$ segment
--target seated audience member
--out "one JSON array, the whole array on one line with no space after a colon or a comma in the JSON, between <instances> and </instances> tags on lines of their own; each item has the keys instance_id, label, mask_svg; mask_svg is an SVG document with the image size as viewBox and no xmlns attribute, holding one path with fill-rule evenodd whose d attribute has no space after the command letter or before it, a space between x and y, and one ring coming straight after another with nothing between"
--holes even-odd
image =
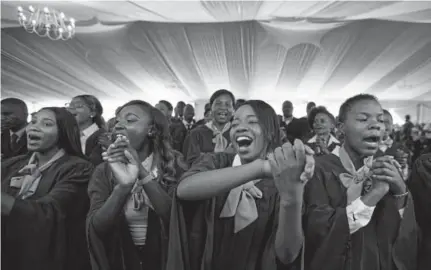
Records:
<instances>
[{"instance_id":1,"label":"seated audience member","mask_svg":"<svg viewBox=\"0 0 431 270\"><path fill-rule=\"evenodd\" d=\"M417 222L421 230L422 240L419 249L419 262L417 270L429 270L431 266L431 210L430 212L431 202L431 154L429 153L419 157L413 166L411 175L407 183L413 197Z\"/></svg>"},{"instance_id":2,"label":"seated audience member","mask_svg":"<svg viewBox=\"0 0 431 270\"><path fill-rule=\"evenodd\" d=\"M172 192L176 185L178 177L187 169L181 155L173 150L170 144L169 126L166 118L160 111L143 101L135 100L127 103L121 107L116 116L117 122L114 128L114 135L117 139L103 154L105 162L97 167L90 182L88 192L90 199L90 209L87 219L87 228L89 251L93 270L139 270L143 269L158 270L165 269L168 236L167 232L171 209Z\"/></svg>"},{"instance_id":3,"label":"seated audience member","mask_svg":"<svg viewBox=\"0 0 431 270\"><path fill-rule=\"evenodd\" d=\"M230 91L222 89L215 92L210 98L211 110L213 117L211 121L202 126L199 126L192 130L188 136L187 141L183 150L185 156L188 164L192 164L194 160L198 158L202 153L219 152L224 152L230 143L229 132L231 125L231 120L235 102L235 97Z\"/></svg>"},{"instance_id":4,"label":"seated audience member","mask_svg":"<svg viewBox=\"0 0 431 270\"><path fill-rule=\"evenodd\" d=\"M2 234L2 269L19 270L74 270L78 269L89 270L90 266L85 235L85 217L88 210L88 198L86 192L93 168L92 164L84 159L81 149L78 124L72 115L65 108L50 107L42 109L34 114L26 129L28 139L27 144L30 154L15 157L2 162L1 167L1 177L2 183L1 194Z\"/></svg>"},{"instance_id":5,"label":"seated audience member","mask_svg":"<svg viewBox=\"0 0 431 270\"><path fill-rule=\"evenodd\" d=\"M195 122L194 117L195 114L193 106L189 104L184 108L183 119L183 120L172 123L171 127L172 145L175 150L179 152L182 152L184 142L185 142L186 137L195 126Z\"/></svg>"},{"instance_id":6,"label":"seated audience member","mask_svg":"<svg viewBox=\"0 0 431 270\"><path fill-rule=\"evenodd\" d=\"M173 205L176 211L171 220L170 241L170 253L168 259L168 270L185 269L241 270L265 270L288 269L300 265L303 240L301 220L302 200L305 183L313 171L313 157L308 153L307 158L305 147L298 139L293 146L288 142L282 147L278 131L279 127L277 115L269 105L259 100L249 100L238 108L234 114L230 135L234 149L233 153L218 152L204 154L196 160L191 169L184 174L177 190L177 198Z\"/></svg>"},{"instance_id":7,"label":"seated audience member","mask_svg":"<svg viewBox=\"0 0 431 270\"><path fill-rule=\"evenodd\" d=\"M95 97L91 95L81 95L73 98L72 100L68 105L68 109L76 118L80 131L81 148L84 155L95 165L102 163L101 153L102 155L102 145L103 139L101 140L105 135L106 131L106 124L102 116L103 112L103 108L99 100Z\"/></svg>"},{"instance_id":8,"label":"seated audience member","mask_svg":"<svg viewBox=\"0 0 431 270\"><path fill-rule=\"evenodd\" d=\"M324 106L320 106L313 109L310 113L308 118L309 124L313 129L314 136L307 141L307 144L312 148L316 155L322 155L331 153L338 154L341 144L332 134L335 127L335 118Z\"/></svg>"},{"instance_id":9,"label":"seated audience member","mask_svg":"<svg viewBox=\"0 0 431 270\"><path fill-rule=\"evenodd\" d=\"M345 140L337 156L333 154L317 157L314 175L305 188L304 199L305 209L304 220L305 250L305 269L314 270L343 270L347 269L358 270L383 269L417 269L418 241L418 229L416 223L413 201L399 170L392 157L383 156L375 158L384 127L384 119L383 110L378 100L373 95L361 94L350 98L341 105L339 115L340 127L345 135Z\"/></svg>"},{"instance_id":10,"label":"seated audience member","mask_svg":"<svg viewBox=\"0 0 431 270\"><path fill-rule=\"evenodd\" d=\"M1 152L2 160L27 153L27 137L25 131L27 125L28 111L27 106L24 101L14 98L6 98L1 101Z\"/></svg>"}]
</instances>

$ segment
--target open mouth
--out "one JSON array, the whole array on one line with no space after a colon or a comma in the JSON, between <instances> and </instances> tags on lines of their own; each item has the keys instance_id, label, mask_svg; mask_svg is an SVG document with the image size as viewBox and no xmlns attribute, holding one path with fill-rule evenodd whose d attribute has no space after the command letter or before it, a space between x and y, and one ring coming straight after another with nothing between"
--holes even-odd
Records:
<instances>
[{"instance_id":1,"label":"open mouth","mask_svg":"<svg viewBox=\"0 0 431 270\"><path fill-rule=\"evenodd\" d=\"M376 135L373 135L366 137L362 140L365 142L369 145L374 147L377 146L381 139L381 137Z\"/></svg>"},{"instance_id":2,"label":"open mouth","mask_svg":"<svg viewBox=\"0 0 431 270\"><path fill-rule=\"evenodd\" d=\"M249 147L253 141L253 139L247 136L240 136L236 138L236 143L238 144L239 148L242 148Z\"/></svg>"},{"instance_id":3,"label":"open mouth","mask_svg":"<svg viewBox=\"0 0 431 270\"><path fill-rule=\"evenodd\" d=\"M228 113L226 112L219 112L216 114L220 117L224 118L228 117Z\"/></svg>"},{"instance_id":4,"label":"open mouth","mask_svg":"<svg viewBox=\"0 0 431 270\"><path fill-rule=\"evenodd\" d=\"M28 135L28 140L32 142L39 141L43 138L42 137L38 135L30 133Z\"/></svg>"}]
</instances>

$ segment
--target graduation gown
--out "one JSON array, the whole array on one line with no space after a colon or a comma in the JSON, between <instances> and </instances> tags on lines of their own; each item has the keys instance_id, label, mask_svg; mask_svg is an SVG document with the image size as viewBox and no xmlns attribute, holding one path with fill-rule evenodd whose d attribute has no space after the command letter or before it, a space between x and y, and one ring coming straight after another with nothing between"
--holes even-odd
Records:
<instances>
[{"instance_id":1,"label":"graduation gown","mask_svg":"<svg viewBox=\"0 0 431 270\"><path fill-rule=\"evenodd\" d=\"M258 219L237 233L234 233L234 217L228 218L220 218L220 214L229 193L227 192L211 199L200 201L182 201L177 198L173 204L171 219L168 265L167 270L266 270L289 269L301 269L296 267L300 262L300 258L291 265L285 266L277 260L274 247L275 235L278 225L279 196L272 178L259 181L256 185L263 193L263 198L256 200ZM184 174L183 178L200 172L213 170L232 166L235 154L222 153L204 154L195 162L190 170Z\"/></svg>"},{"instance_id":2,"label":"graduation gown","mask_svg":"<svg viewBox=\"0 0 431 270\"><path fill-rule=\"evenodd\" d=\"M2 217L2 270L74 270L78 269L89 270L90 266L85 237L85 217L88 210L88 198L86 194L87 187L93 168L92 164L78 157L70 156L66 154L41 173L43 174L36 192L25 200L17 199L9 215ZM15 197L19 190L10 186L11 178L17 176L19 170L29 163L30 155L15 157L3 162L1 166L2 191Z\"/></svg>"},{"instance_id":3,"label":"graduation gown","mask_svg":"<svg viewBox=\"0 0 431 270\"><path fill-rule=\"evenodd\" d=\"M10 130L7 130L1 133L1 152L3 155L2 159L4 160L13 157L26 154L28 152L27 147L27 136L26 132L24 132L17 142L17 146L16 149L12 149L11 144Z\"/></svg>"},{"instance_id":4,"label":"graduation gown","mask_svg":"<svg viewBox=\"0 0 431 270\"><path fill-rule=\"evenodd\" d=\"M99 142L99 138L102 134L106 132L104 129L99 129L91 135L86 141L85 150L85 156L87 156L92 163L96 166L103 162L102 155L103 150L101 145Z\"/></svg>"},{"instance_id":5,"label":"graduation gown","mask_svg":"<svg viewBox=\"0 0 431 270\"><path fill-rule=\"evenodd\" d=\"M110 225L109 233L99 234L93 225L93 216L103 205L112 193L115 186L114 177L108 163L102 163L96 168L89 185L88 191L90 199L90 209L87 218L87 238L92 268L92 270L165 270L168 239L168 225L157 215L155 211L149 208L148 213L148 225L147 230L145 256L143 264L141 266L141 257L132 239L124 212L116 219L115 223ZM176 176L179 178L184 171L177 163L176 166ZM173 191L173 187L167 187L170 195Z\"/></svg>"},{"instance_id":6,"label":"graduation gown","mask_svg":"<svg viewBox=\"0 0 431 270\"><path fill-rule=\"evenodd\" d=\"M215 145L213 142L213 131L205 125L194 128L186 138L183 149L183 153L185 157L188 164L192 164L201 154L214 152ZM229 131L224 132L223 135L227 140L230 144L230 136Z\"/></svg>"},{"instance_id":7,"label":"graduation gown","mask_svg":"<svg viewBox=\"0 0 431 270\"><path fill-rule=\"evenodd\" d=\"M307 270L415 270L417 265L418 230L416 224L413 202L409 194L402 219L398 210L395 199L390 195L386 195L376 206L372 218L368 224L351 235L346 212L347 202L346 189L339 179L339 175L346 172L339 158L332 154L316 157L316 164L314 176L307 184L304 195L305 212L303 225L305 234L305 261Z\"/></svg>"},{"instance_id":8,"label":"graduation gown","mask_svg":"<svg viewBox=\"0 0 431 270\"><path fill-rule=\"evenodd\" d=\"M185 142L186 137L195 126L195 122L193 119L191 129L187 129L183 122L184 121L176 121L171 123L170 129L172 140L172 148L179 152L182 152L183 148L184 140Z\"/></svg>"},{"instance_id":9,"label":"graduation gown","mask_svg":"<svg viewBox=\"0 0 431 270\"><path fill-rule=\"evenodd\" d=\"M418 224L421 230L422 239L420 248L419 249L419 265L418 270L427 270L431 269L431 211L430 213L431 205L431 154L427 154L420 157L415 163L409 180L407 183L413 197L415 204L415 210Z\"/></svg>"}]
</instances>

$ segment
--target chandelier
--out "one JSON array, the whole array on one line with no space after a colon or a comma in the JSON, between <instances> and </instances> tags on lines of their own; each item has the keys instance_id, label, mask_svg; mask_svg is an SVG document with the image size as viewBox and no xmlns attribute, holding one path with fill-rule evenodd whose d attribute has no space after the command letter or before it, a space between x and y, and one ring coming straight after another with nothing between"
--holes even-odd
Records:
<instances>
[{"instance_id":1,"label":"chandelier","mask_svg":"<svg viewBox=\"0 0 431 270\"><path fill-rule=\"evenodd\" d=\"M42 9L36 9L32 6L29 6L28 11L24 11L20 5L18 8L18 19L20 24L27 32L31 33L35 33L42 37L47 37L52 40L66 40L70 39L74 36L75 32L75 20L72 18L66 18L65 14L62 11L61 13L55 10L45 7Z\"/></svg>"}]
</instances>

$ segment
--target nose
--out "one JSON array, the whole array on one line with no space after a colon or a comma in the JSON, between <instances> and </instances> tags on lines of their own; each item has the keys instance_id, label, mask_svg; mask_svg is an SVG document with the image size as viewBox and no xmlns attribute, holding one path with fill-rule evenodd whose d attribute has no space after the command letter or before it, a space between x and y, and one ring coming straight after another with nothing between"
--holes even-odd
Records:
<instances>
[{"instance_id":1,"label":"nose","mask_svg":"<svg viewBox=\"0 0 431 270\"><path fill-rule=\"evenodd\" d=\"M380 122L376 119L370 121L373 121L370 124L369 128L373 130L381 131L385 130L384 125L385 124Z\"/></svg>"},{"instance_id":2,"label":"nose","mask_svg":"<svg viewBox=\"0 0 431 270\"><path fill-rule=\"evenodd\" d=\"M125 130L125 126L120 122L117 122L114 127L114 129L113 127L114 132L118 132L123 131Z\"/></svg>"}]
</instances>

